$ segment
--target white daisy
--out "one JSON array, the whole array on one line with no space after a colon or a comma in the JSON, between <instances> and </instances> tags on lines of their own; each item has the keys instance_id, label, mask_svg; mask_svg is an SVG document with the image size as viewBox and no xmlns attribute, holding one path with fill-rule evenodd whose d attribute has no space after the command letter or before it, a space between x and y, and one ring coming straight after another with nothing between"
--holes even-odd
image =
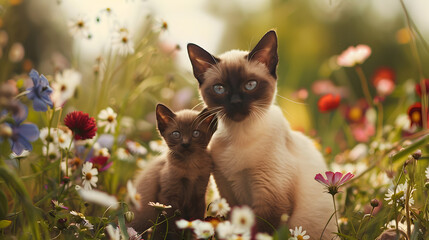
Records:
<instances>
[{"instance_id":1,"label":"white daisy","mask_svg":"<svg viewBox=\"0 0 429 240\"><path fill-rule=\"evenodd\" d=\"M429 167L428 168L427 167L425 171L426 177L428 180L429 178Z\"/></svg>"},{"instance_id":2,"label":"white daisy","mask_svg":"<svg viewBox=\"0 0 429 240\"><path fill-rule=\"evenodd\" d=\"M155 202L149 202L148 205L155 208L155 209L160 210L164 210L169 208L173 208L172 207L171 205L165 205L158 202L154 203Z\"/></svg>"},{"instance_id":3,"label":"white daisy","mask_svg":"<svg viewBox=\"0 0 429 240\"><path fill-rule=\"evenodd\" d=\"M401 205L403 205L405 204L406 194L408 186L408 182L407 181L403 184L401 184L397 185L396 192L396 194L395 195L394 189L388 189L388 193L385 194L385 200L389 202L387 204L392 205L394 200L396 199L397 203ZM412 195L415 190L412 186L411 189L411 194L409 200L409 204L412 205L414 204L414 200L412 196Z\"/></svg>"},{"instance_id":4,"label":"white daisy","mask_svg":"<svg viewBox=\"0 0 429 240\"><path fill-rule=\"evenodd\" d=\"M238 207L233 209L231 216L231 221L234 228L235 233L243 234L246 233L250 232L252 226L254 225L255 221L255 217L253 212L250 207L246 206L242 206L244 207Z\"/></svg>"},{"instance_id":5,"label":"white daisy","mask_svg":"<svg viewBox=\"0 0 429 240\"><path fill-rule=\"evenodd\" d=\"M105 228L108 234L110 240L119 240L121 239L120 230L119 228L115 228L111 225L109 225Z\"/></svg>"},{"instance_id":6,"label":"white daisy","mask_svg":"<svg viewBox=\"0 0 429 240\"><path fill-rule=\"evenodd\" d=\"M44 145L47 145L49 143L55 144L58 143L58 139L57 134L56 135L57 129L56 128L52 128L51 127L49 136L48 137L49 129L50 128L46 127L41 129L40 129L39 133L39 137L42 141Z\"/></svg>"},{"instance_id":7,"label":"white daisy","mask_svg":"<svg viewBox=\"0 0 429 240\"><path fill-rule=\"evenodd\" d=\"M127 185L128 195L131 200L131 202L135 205L137 209L139 209L141 208L141 204L140 199L141 201L141 196L137 191L137 190L132 183L132 181L130 180L128 180Z\"/></svg>"},{"instance_id":8,"label":"white daisy","mask_svg":"<svg viewBox=\"0 0 429 240\"><path fill-rule=\"evenodd\" d=\"M78 193L84 201L93 203L114 209L118 208L118 202L115 196L112 196L104 192L96 190L90 190L80 189L76 191L78 192Z\"/></svg>"},{"instance_id":9,"label":"white daisy","mask_svg":"<svg viewBox=\"0 0 429 240\"><path fill-rule=\"evenodd\" d=\"M125 149L123 148L118 148L115 153L115 154L118 158L120 160L126 161L130 161L132 158L131 154Z\"/></svg>"},{"instance_id":10,"label":"white daisy","mask_svg":"<svg viewBox=\"0 0 429 240\"><path fill-rule=\"evenodd\" d=\"M74 144L72 141L72 137L73 137L70 131L64 131L60 129L58 129L57 133L58 143L60 147L60 148L65 149L70 147L70 149L73 149L74 145Z\"/></svg>"},{"instance_id":11,"label":"white daisy","mask_svg":"<svg viewBox=\"0 0 429 240\"><path fill-rule=\"evenodd\" d=\"M108 149L104 147L101 147L99 143L94 143L93 148L93 155L96 156L110 157L110 154Z\"/></svg>"},{"instance_id":12,"label":"white daisy","mask_svg":"<svg viewBox=\"0 0 429 240\"><path fill-rule=\"evenodd\" d=\"M79 17L70 20L68 24L69 28L69 31L72 36L75 36L83 38L90 38L91 36L89 31L88 18L85 16L77 16Z\"/></svg>"},{"instance_id":13,"label":"white daisy","mask_svg":"<svg viewBox=\"0 0 429 240\"><path fill-rule=\"evenodd\" d=\"M211 223L207 222L202 222L202 221L200 222L194 226L194 233L196 234L197 238L198 239L202 239L200 238L206 239L210 238L214 233L214 229Z\"/></svg>"},{"instance_id":14,"label":"white daisy","mask_svg":"<svg viewBox=\"0 0 429 240\"><path fill-rule=\"evenodd\" d=\"M113 50L118 52L118 54L122 56L126 56L134 53L134 44L132 40L132 36L129 31L126 27L120 27L113 33L112 38L112 48Z\"/></svg>"},{"instance_id":15,"label":"white daisy","mask_svg":"<svg viewBox=\"0 0 429 240\"><path fill-rule=\"evenodd\" d=\"M80 85L82 77L80 73L73 69L66 69L61 73L58 72L55 76L55 81L51 85L53 89L53 94L52 92L51 98L56 108L61 108L68 99L72 98L75 92L76 88Z\"/></svg>"},{"instance_id":16,"label":"white daisy","mask_svg":"<svg viewBox=\"0 0 429 240\"><path fill-rule=\"evenodd\" d=\"M61 156L61 154L59 148L55 145L51 144L49 147L49 151L47 147L48 146L43 146L42 149L43 156L48 156L48 159L52 161L59 159Z\"/></svg>"},{"instance_id":17,"label":"white daisy","mask_svg":"<svg viewBox=\"0 0 429 240\"><path fill-rule=\"evenodd\" d=\"M83 165L82 172L83 186L85 190L90 190L93 188L91 187L96 187L96 184L98 180L97 174L98 176L98 170L95 168L91 168L93 167L93 163L89 162L87 162Z\"/></svg>"},{"instance_id":18,"label":"white daisy","mask_svg":"<svg viewBox=\"0 0 429 240\"><path fill-rule=\"evenodd\" d=\"M295 227L294 231L293 229L289 229L291 233L291 235L294 235L292 236L299 240L303 240L310 239L310 236L306 235L305 236L306 232L306 231L302 229L302 226L299 226L299 228L297 227Z\"/></svg>"},{"instance_id":19,"label":"white daisy","mask_svg":"<svg viewBox=\"0 0 429 240\"><path fill-rule=\"evenodd\" d=\"M154 140L149 142L149 147L152 151L157 152L161 152L159 153L163 152L168 149L168 148L164 141L160 140Z\"/></svg>"},{"instance_id":20,"label":"white daisy","mask_svg":"<svg viewBox=\"0 0 429 240\"><path fill-rule=\"evenodd\" d=\"M193 228L201 222L201 220L188 221L184 219L179 219L181 220L176 221L176 226L180 229L184 229Z\"/></svg>"},{"instance_id":21,"label":"white daisy","mask_svg":"<svg viewBox=\"0 0 429 240\"><path fill-rule=\"evenodd\" d=\"M259 233L257 234L256 235L256 240L272 240L273 238L273 237L265 233Z\"/></svg>"},{"instance_id":22,"label":"white daisy","mask_svg":"<svg viewBox=\"0 0 429 240\"><path fill-rule=\"evenodd\" d=\"M216 227L216 231L218 238L222 239L226 239L230 238L233 234L234 233L234 229L230 221L225 221L218 223L218 225Z\"/></svg>"},{"instance_id":23,"label":"white daisy","mask_svg":"<svg viewBox=\"0 0 429 240\"><path fill-rule=\"evenodd\" d=\"M210 206L211 211L215 214L221 216L226 216L226 215L231 209L229 205L226 200L227 199L222 198L214 201Z\"/></svg>"},{"instance_id":24,"label":"white daisy","mask_svg":"<svg viewBox=\"0 0 429 240\"><path fill-rule=\"evenodd\" d=\"M139 155L144 155L148 152L146 148L139 143L135 141L127 140L126 143L127 147L130 151L131 153Z\"/></svg>"},{"instance_id":25,"label":"white daisy","mask_svg":"<svg viewBox=\"0 0 429 240\"><path fill-rule=\"evenodd\" d=\"M117 123L117 115L112 108L108 107L108 108L101 110L99 114L98 115L98 125L99 127L103 127L105 128L104 131L106 133L114 133Z\"/></svg>"}]
</instances>

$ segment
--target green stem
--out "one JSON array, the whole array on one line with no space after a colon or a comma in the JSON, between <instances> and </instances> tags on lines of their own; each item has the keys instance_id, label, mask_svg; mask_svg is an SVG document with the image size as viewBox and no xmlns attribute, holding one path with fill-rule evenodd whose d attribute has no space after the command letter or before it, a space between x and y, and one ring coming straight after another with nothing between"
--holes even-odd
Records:
<instances>
[{"instance_id":1,"label":"green stem","mask_svg":"<svg viewBox=\"0 0 429 240\"><path fill-rule=\"evenodd\" d=\"M409 239L411 236L411 225L410 212L410 208L409 204L411 189L411 182L409 185L408 183L405 202L406 213L407 231L407 235Z\"/></svg>"},{"instance_id":2,"label":"green stem","mask_svg":"<svg viewBox=\"0 0 429 240\"><path fill-rule=\"evenodd\" d=\"M365 234L370 221L371 220L374 209L374 206L371 210L368 222L366 224L364 230L362 234L362 240Z\"/></svg>"},{"instance_id":3,"label":"green stem","mask_svg":"<svg viewBox=\"0 0 429 240\"><path fill-rule=\"evenodd\" d=\"M336 222L337 228L339 233L341 234L341 232L338 221L337 214L337 212L336 203L335 198L333 193L332 196L334 207L335 213L334 211L335 215Z\"/></svg>"},{"instance_id":4,"label":"green stem","mask_svg":"<svg viewBox=\"0 0 429 240\"><path fill-rule=\"evenodd\" d=\"M322 240L322 238L327 227L329 223L334 215L335 213L336 215L336 209L331 215L326 224L325 225L320 237L320 240Z\"/></svg>"},{"instance_id":5,"label":"green stem","mask_svg":"<svg viewBox=\"0 0 429 240\"><path fill-rule=\"evenodd\" d=\"M360 80L363 92L366 99L366 100L371 107L373 106L373 103L371 95L369 89L368 85L367 80L361 66L360 65L356 65L355 68L356 71Z\"/></svg>"},{"instance_id":6,"label":"green stem","mask_svg":"<svg viewBox=\"0 0 429 240\"><path fill-rule=\"evenodd\" d=\"M153 240L154 238L154 237L158 223L159 218L161 214L161 211L157 216L153 229L152 234L151 232L150 240Z\"/></svg>"},{"instance_id":7,"label":"green stem","mask_svg":"<svg viewBox=\"0 0 429 240\"><path fill-rule=\"evenodd\" d=\"M71 146L75 137L75 135L74 133L70 141L68 148L66 150L66 162L65 160L66 167L65 176L68 177L68 168L69 164L68 163L70 150L71 148Z\"/></svg>"},{"instance_id":8,"label":"green stem","mask_svg":"<svg viewBox=\"0 0 429 240\"><path fill-rule=\"evenodd\" d=\"M377 133L376 138L379 139L382 137L383 131L383 106L381 102L377 102L376 105L378 110L377 123Z\"/></svg>"}]
</instances>

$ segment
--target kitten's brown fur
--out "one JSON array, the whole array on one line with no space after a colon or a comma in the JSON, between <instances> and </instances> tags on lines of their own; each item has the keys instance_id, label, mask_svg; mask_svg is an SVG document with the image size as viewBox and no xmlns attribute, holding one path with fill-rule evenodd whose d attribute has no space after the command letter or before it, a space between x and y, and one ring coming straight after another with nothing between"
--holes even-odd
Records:
<instances>
[{"instance_id":1,"label":"kitten's brown fur","mask_svg":"<svg viewBox=\"0 0 429 240\"><path fill-rule=\"evenodd\" d=\"M158 212L152 207L148 206L148 202L159 202L173 207L167 210L167 217L171 217L177 209L181 213L180 218L191 220L204 218L205 208L205 194L212 168L212 161L210 156L207 151L207 146L211 138L217 127L216 119L214 115L210 115L205 111L199 112L191 110L184 110L174 113L162 104L158 104L156 110L158 130L169 147L168 151L152 162L149 165L138 177L136 181L137 191L141 196L141 210L135 210L135 218L130 225L138 232L144 231L152 226L156 219ZM157 228L156 239L163 239L165 231L165 226ZM170 219L170 230L175 227L174 221L177 219ZM180 137L175 137L174 132L180 132ZM175 239L174 235L170 235L170 238ZM160 217L161 221L166 219ZM194 132L198 130L198 134Z\"/></svg>"}]
</instances>

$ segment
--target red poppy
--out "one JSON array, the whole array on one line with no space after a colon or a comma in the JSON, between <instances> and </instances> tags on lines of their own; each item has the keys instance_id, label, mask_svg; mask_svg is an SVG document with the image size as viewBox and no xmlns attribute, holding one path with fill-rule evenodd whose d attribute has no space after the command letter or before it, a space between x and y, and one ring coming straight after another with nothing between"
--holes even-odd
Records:
<instances>
[{"instance_id":1,"label":"red poppy","mask_svg":"<svg viewBox=\"0 0 429 240\"><path fill-rule=\"evenodd\" d=\"M73 132L75 140L80 140L91 139L95 136L97 129L96 122L94 118L89 116L87 113L84 113L80 111L74 111L68 114L67 114L64 120L65 125Z\"/></svg>"},{"instance_id":2,"label":"red poppy","mask_svg":"<svg viewBox=\"0 0 429 240\"><path fill-rule=\"evenodd\" d=\"M108 162L109 157L103 156L97 156L90 159L89 162L92 162L94 167L100 172L107 170L112 164L113 162L108 163L107 160Z\"/></svg>"},{"instance_id":3,"label":"red poppy","mask_svg":"<svg viewBox=\"0 0 429 240\"><path fill-rule=\"evenodd\" d=\"M414 125L421 127L423 126L423 119L422 110L422 106L420 102L416 102L418 103L415 103L408 108L408 114L411 124L411 126ZM429 119L429 113L427 119L428 121ZM428 122L429 124L429 121Z\"/></svg>"},{"instance_id":4,"label":"red poppy","mask_svg":"<svg viewBox=\"0 0 429 240\"><path fill-rule=\"evenodd\" d=\"M318 107L320 112L328 112L336 109L339 105L341 100L339 95L327 94L326 94L319 99L318 103Z\"/></svg>"},{"instance_id":5,"label":"red poppy","mask_svg":"<svg viewBox=\"0 0 429 240\"><path fill-rule=\"evenodd\" d=\"M422 83L417 83L415 86L416 93L421 97L422 96L422 92L421 85L424 85L426 94L428 94L429 92L429 79L424 79Z\"/></svg>"}]
</instances>

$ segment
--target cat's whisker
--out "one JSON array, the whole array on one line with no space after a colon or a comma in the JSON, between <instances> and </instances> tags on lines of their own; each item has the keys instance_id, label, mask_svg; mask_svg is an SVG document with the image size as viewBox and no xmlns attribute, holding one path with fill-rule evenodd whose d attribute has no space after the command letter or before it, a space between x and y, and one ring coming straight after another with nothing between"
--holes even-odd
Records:
<instances>
[{"instance_id":1,"label":"cat's whisker","mask_svg":"<svg viewBox=\"0 0 429 240\"><path fill-rule=\"evenodd\" d=\"M204 103L202 100L201 102L197 104L193 107L192 106L191 110L195 110L195 108L197 108L199 106L204 105Z\"/></svg>"},{"instance_id":2,"label":"cat's whisker","mask_svg":"<svg viewBox=\"0 0 429 240\"><path fill-rule=\"evenodd\" d=\"M278 94L275 95L290 102L301 105L308 105L307 103L295 101L286 97L284 97Z\"/></svg>"}]
</instances>

